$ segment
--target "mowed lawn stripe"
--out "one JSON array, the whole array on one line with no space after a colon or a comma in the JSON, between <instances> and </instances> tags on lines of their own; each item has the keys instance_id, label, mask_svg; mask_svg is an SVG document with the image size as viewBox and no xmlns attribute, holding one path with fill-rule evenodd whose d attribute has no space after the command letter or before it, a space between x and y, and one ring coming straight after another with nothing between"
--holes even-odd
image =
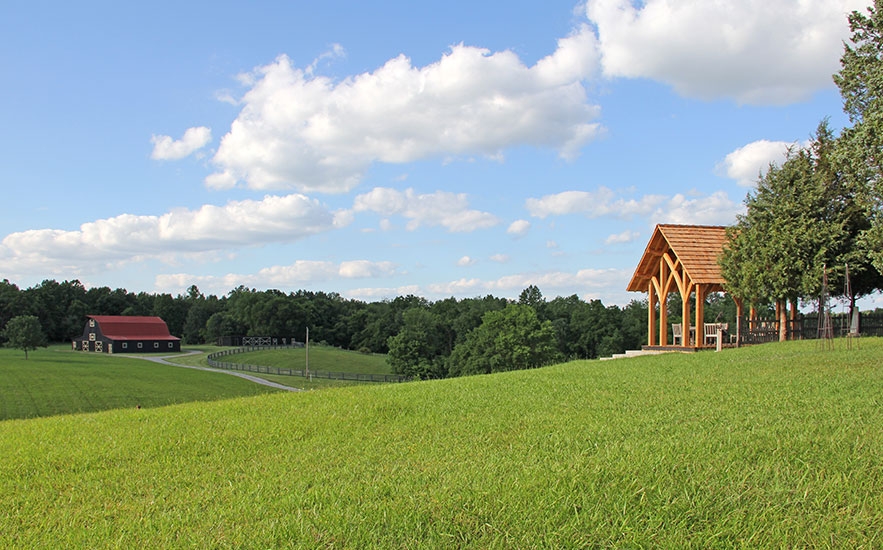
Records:
<instances>
[{"instance_id":1,"label":"mowed lawn stripe","mask_svg":"<svg viewBox=\"0 0 883 550\"><path fill-rule=\"evenodd\" d=\"M20 351L0 349L0 420L46 416L83 412L91 412L118 408L155 407L192 401L202 401L261 394L276 391L232 376L159 364L136 358L75 352L57 346L32 352L26 361Z\"/></svg>"},{"instance_id":2,"label":"mowed lawn stripe","mask_svg":"<svg viewBox=\"0 0 883 550\"><path fill-rule=\"evenodd\" d=\"M640 547L715 548L746 547L879 547L883 516L883 372L883 339L863 339L859 350L818 351L814 342L772 344L746 349L601 362L575 362L542 369L438 381L352 387L324 391L269 395L147 409L0 422L0 529L11 547L381 547L385 548Z\"/></svg>"}]
</instances>

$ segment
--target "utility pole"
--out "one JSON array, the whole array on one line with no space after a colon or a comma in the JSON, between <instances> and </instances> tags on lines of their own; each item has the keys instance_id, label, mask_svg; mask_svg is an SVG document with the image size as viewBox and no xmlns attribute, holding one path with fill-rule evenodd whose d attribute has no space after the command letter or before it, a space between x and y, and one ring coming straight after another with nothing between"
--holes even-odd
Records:
<instances>
[{"instance_id":1,"label":"utility pole","mask_svg":"<svg viewBox=\"0 0 883 550\"><path fill-rule=\"evenodd\" d=\"M306 360L305 365L305 378L309 378L309 329L307 326L306 331L305 354Z\"/></svg>"}]
</instances>

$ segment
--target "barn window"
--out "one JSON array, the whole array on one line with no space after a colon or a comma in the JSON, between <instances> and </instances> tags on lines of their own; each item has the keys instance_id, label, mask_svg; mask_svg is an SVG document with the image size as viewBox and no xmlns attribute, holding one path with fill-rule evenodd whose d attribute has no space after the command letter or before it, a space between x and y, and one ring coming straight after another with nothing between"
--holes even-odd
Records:
<instances>
[{"instance_id":1,"label":"barn window","mask_svg":"<svg viewBox=\"0 0 883 550\"><path fill-rule=\"evenodd\" d=\"M122 349L127 349L127 344L128 343L124 342L122 344Z\"/></svg>"},{"instance_id":2,"label":"barn window","mask_svg":"<svg viewBox=\"0 0 883 550\"><path fill-rule=\"evenodd\" d=\"M90 333L89 336L89 340L91 341L95 341L95 333Z\"/></svg>"},{"instance_id":3,"label":"barn window","mask_svg":"<svg viewBox=\"0 0 883 550\"><path fill-rule=\"evenodd\" d=\"M137 344L137 348L140 349L142 349L143 345L142 342L138 342Z\"/></svg>"},{"instance_id":4,"label":"barn window","mask_svg":"<svg viewBox=\"0 0 883 550\"><path fill-rule=\"evenodd\" d=\"M90 319L89 322L89 327L94 328L95 326L95 321L94 319Z\"/></svg>"},{"instance_id":5,"label":"barn window","mask_svg":"<svg viewBox=\"0 0 883 550\"><path fill-rule=\"evenodd\" d=\"M85 340L83 340L82 343L82 351L88 351L89 349L89 341Z\"/></svg>"},{"instance_id":6,"label":"barn window","mask_svg":"<svg viewBox=\"0 0 883 550\"><path fill-rule=\"evenodd\" d=\"M154 342L154 348L157 349L159 348L159 342Z\"/></svg>"},{"instance_id":7,"label":"barn window","mask_svg":"<svg viewBox=\"0 0 883 550\"><path fill-rule=\"evenodd\" d=\"M173 349L173 344L174 343L170 342L168 344L169 349Z\"/></svg>"}]
</instances>

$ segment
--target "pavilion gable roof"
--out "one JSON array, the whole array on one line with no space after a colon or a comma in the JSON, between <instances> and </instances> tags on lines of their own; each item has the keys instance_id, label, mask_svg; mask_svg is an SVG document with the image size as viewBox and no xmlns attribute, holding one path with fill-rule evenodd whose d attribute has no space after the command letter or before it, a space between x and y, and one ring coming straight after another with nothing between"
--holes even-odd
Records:
<instances>
[{"instance_id":1,"label":"pavilion gable roof","mask_svg":"<svg viewBox=\"0 0 883 550\"><path fill-rule=\"evenodd\" d=\"M627 288L628 291L647 292L650 279L659 273L659 261L667 251L673 258L680 259L683 269L694 283L722 286L725 282L718 263L718 259L727 240L726 227L719 226L659 224L655 229L640 261Z\"/></svg>"}]
</instances>

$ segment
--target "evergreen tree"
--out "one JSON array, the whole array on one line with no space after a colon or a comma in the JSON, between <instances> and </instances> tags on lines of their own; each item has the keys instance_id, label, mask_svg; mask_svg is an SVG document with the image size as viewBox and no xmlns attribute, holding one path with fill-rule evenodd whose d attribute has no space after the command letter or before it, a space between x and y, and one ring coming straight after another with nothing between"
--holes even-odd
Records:
<instances>
[{"instance_id":1,"label":"evergreen tree","mask_svg":"<svg viewBox=\"0 0 883 550\"><path fill-rule=\"evenodd\" d=\"M844 45L844 52L841 58L841 71L833 77L844 99L844 108L853 126L844 130L838 141L837 153L842 167L861 198L869 223L861 235L861 242L865 254L870 257L878 271L883 272L883 0L875 0L873 6L868 8L866 13L856 11L849 15L849 23L852 34L850 41Z\"/></svg>"}]
</instances>

